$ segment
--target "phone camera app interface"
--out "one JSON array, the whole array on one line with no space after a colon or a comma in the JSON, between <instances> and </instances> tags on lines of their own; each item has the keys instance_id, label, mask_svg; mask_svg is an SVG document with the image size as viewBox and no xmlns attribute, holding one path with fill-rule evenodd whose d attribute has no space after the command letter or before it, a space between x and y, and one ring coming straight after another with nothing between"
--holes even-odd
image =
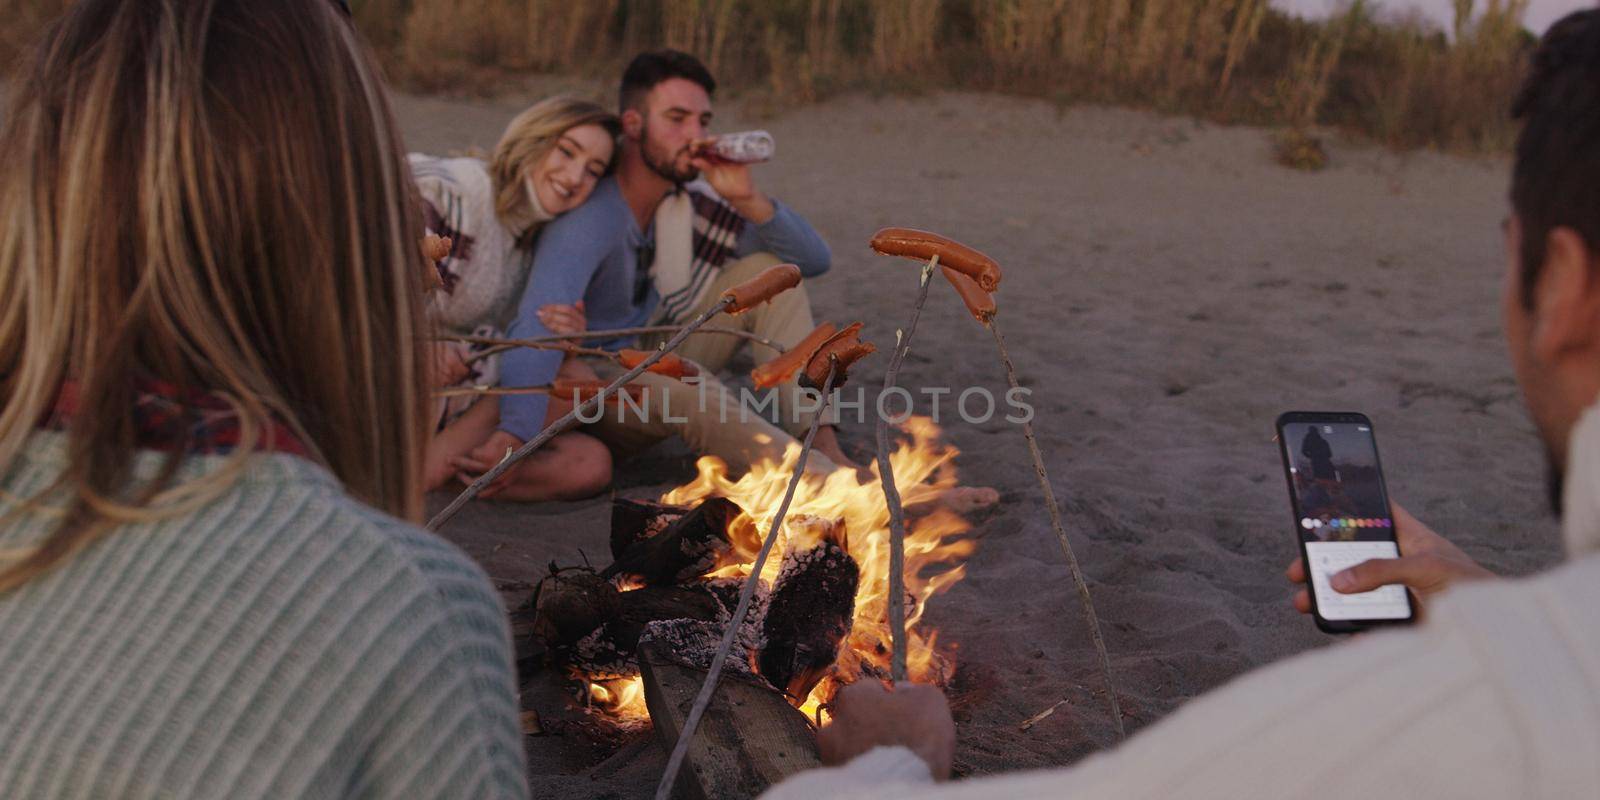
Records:
<instances>
[{"instance_id":1,"label":"phone camera app interface","mask_svg":"<svg viewBox=\"0 0 1600 800\"><path fill-rule=\"evenodd\" d=\"M1394 540L1393 522L1382 486L1375 447L1370 426L1354 423L1291 423L1284 426L1283 446L1287 449L1300 534L1306 545L1307 567L1319 613L1326 620L1405 619L1410 613L1404 588L1392 585L1368 592L1348 595L1337 592L1328 583L1330 577L1346 568L1373 558L1395 558L1400 555Z\"/></svg>"}]
</instances>

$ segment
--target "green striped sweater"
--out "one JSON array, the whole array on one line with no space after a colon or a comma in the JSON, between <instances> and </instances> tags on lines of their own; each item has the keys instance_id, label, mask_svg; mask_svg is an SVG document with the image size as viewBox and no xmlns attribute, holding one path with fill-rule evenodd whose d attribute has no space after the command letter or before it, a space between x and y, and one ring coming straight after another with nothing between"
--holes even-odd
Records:
<instances>
[{"instance_id":1,"label":"green striped sweater","mask_svg":"<svg viewBox=\"0 0 1600 800\"><path fill-rule=\"evenodd\" d=\"M291 455L259 455L234 487L194 513L156 523L122 526L70 560L0 598L0 795L9 798L321 798L327 797L490 798L527 796L509 637L502 605L483 572L453 545L356 502L327 471ZM63 435L40 433L0 481L0 515L47 486L66 466ZM49 531L52 520L34 513L0 526L0 548L24 547ZM185 463L180 480L217 468L220 458L197 457ZM162 457L146 453L137 465L149 475Z\"/></svg>"}]
</instances>

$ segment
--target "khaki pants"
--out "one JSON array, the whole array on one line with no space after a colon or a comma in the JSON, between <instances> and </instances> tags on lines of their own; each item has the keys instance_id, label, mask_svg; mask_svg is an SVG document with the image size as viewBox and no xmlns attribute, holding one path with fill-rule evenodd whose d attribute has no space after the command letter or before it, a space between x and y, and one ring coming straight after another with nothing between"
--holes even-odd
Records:
<instances>
[{"instance_id":1,"label":"khaki pants","mask_svg":"<svg viewBox=\"0 0 1600 800\"><path fill-rule=\"evenodd\" d=\"M647 372L632 381L645 387L644 398L636 405L625 400L621 405L605 404L602 419L585 423L582 429L626 454L642 450L672 436L679 436L696 453L720 457L737 473L747 472L753 464L763 460L780 462L787 447L797 441L786 432L770 423L763 415L742 408L739 397L703 368L699 380L691 383ZM809 454L805 471L826 474L836 470L836 464L815 449ZM627 371L613 361L596 361L591 364L602 380L613 380Z\"/></svg>"},{"instance_id":2,"label":"khaki pants","mask_svg":"<svg viewBox=\"0 0 1600 800\"><path fill-rule=\"evenodd\" d=\"M788 348L805 338L815 327L808 296L803 284L778 295L770 301L740 315L720 313L705 323L710 326L740 329ZM677 354L695 362L713 373L722 371L741 347L749 346L758 365L779 355L773 348L737 336L709 333L692 335L676 350ZM755 253L725 266L702 301L685 313L683 323L696 318L719 301L725 291L782 262L771 253ZM796 437L803 437L816 417L817 393L811 391L809 399L801 394L797 374L776 389L777 425ZM660 334L643 338L642 347L652 349L666 341L671 335ZM837 425L837 414L831 404L821 425ZM772 411L761 411L762 415L772 420Z\"/></svg>"},{"instance_id":3,"label":"khaki pants","mask_svg":"<svg viewBox=\"0 0 1600 800\"><path fill-rule=\"evenodd\" d=\"M749 345L758 364L777 356L773 348L726 334L692 334L675 352L702 367L699 382L689 383L647 372L633 381L646 387L647 402L619 407L608 404L603 418L582 428L625 453L644 449L670 436L679 436L694 452L720 457L739 473L762 460L780 461L787 447L809 429L819 399L814 391L805 396L794 378L774 390L778 425L774 425L772 404L756 409L743 407L739 393L730 390L713 374L725 367L741 347ZM706 325L741 329L789 348L815 329L804 285L783 293L767 303L740 315L717 314ZM686 313L687 320L697 317L719 300L724 291L781 262L769 253L757 253L726 265L701 303ZM830 473L837 466L823 454L813 451L807 459L807 472ZM613 361L589 361L602 379L612 380L626 371ZM669 335L644 337L641 346L650 350L665 342ZM837 420L831 409L823 424L832 424ZM766 399L763 392L757 392L758 403Z\"/></svg>"}]
</instances>

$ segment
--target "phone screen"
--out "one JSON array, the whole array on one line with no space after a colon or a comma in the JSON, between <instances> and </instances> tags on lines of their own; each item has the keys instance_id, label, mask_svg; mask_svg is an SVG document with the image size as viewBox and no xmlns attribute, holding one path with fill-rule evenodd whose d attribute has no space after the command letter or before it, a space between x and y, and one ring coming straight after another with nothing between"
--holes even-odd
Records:
<instances>
[{"instance_id":1,"label":"phone screen","mask_svg":"<svg viewBox=\"0 0 1600 800\"><path fill-rule=\"evenodd\" d=\"M1280 441L1285 450L1292 501L1305 556L1309 582L1318 615L1327 621L1405 620L1413 616L1406 590L1398 584L1359 594L1341 594L1329 586L1328 579L1341 570L1372 558L1397 558L1399 554L1391 512L1380 469L1374 436L1369 422L1350 420L1351 415L1328 415L1347 418L1341 421L1285 421L1280 424Z\"/></svg>"}]
</instances>

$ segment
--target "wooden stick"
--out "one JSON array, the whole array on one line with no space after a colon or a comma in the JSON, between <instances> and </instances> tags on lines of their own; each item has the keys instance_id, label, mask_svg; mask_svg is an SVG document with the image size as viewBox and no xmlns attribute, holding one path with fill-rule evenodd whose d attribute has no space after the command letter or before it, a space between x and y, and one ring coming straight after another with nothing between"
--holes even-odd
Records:
<instances>
[{"instance_id":1,"label":"wooden stick","mask_svg":"<svg viewBox=\"0 0 1600 800\"><path fill-rule=\"evenodd\" d=\"M892 641L891 678L897 683L907 680L907 634L905 620L904 542L906 531L903 506L894 478L890 458L886 417L880 412L876 427L877 462L890 518L890 556L888 602L888 620ZM897 376L907 354L927 298L934 269L938 266L939 256L935 254L926 264L920 276L919 292L908 328L904 331L897 331L897 342L886 372L882 392L886 393L896 385Z\"/></svg>"},{"instance_id":2,"label":"wooden stick","mask_svg":"<svg viewBox=\"0 0 1600 800\"><path fill-rule=\"evenodd\" d=\"M520 347L570 351L575 350L581 355L604 355L610 351L584 349L561 342L577 339L615 338L662 333L676 333L686 326L647 326L621 329L587 331L570 334L524 339L512 339L448 334L435 337L438 341L457 341L478 344L492 345L491 349L473 355L466 360L469 364L480 359ZM740 329L715 326L709 326L696 329L695 334L715 334L736 336L770 348L781 354L787 350L784 346L771 340Z\"/></svg>"},{"instance_id":3,"label":"wooden stick","mask_svg":"<svg viewBox=\"0 0 1600 800\"><path fill-rule=\"evenodd\" d=\"M542 386L511 387L497 386L483 386L452 387L433 390L430 395L437 398L443 398L472 395L477 396L495 396L518 395L549 394L558 391L560 387L550 385ZM641 384L638 388L644 388Z\"/></svg>"},{"instance_id":4,"label":"wooden stick","mask_svg":"<svg viewBox=\"0 0 1600 800\"><path fill-rule=\"evenodd\" d=\"M1086 621L1099 659L1109 701L1112 719L1119 738L1126 739L1126 734L1117 693L1112 677L1108 654L1101 632L1098 617L1094 609L1091 596L1062 522L1060 510L1030 421L1023 423L1023 431L1034 466L1035 474L1047 504L1052 527L1066 557L1080 600ZM995 318L991 317L986 325L994 336L1011 389L1015 391L1020 387L1013 364Z\"/></svg>"},{"instance_id":5,"label":"wooden stick","mask_svg":"<svg viewBox=\"0 0 1600 800\"><path fill-rule=\"evenodd\" d=\"M525 347L535 349L546 349L566 352L581 348L533 342L520 344L507 344L491 346L480 352L471 355L464 359L464 363L470 365L480 360L512 350Z\"/></svg>"},{"instance_id":6,"label":"wooden stick","mask_svg":"<svg viewBox=\"0 0 1600 800\"><path fill-rule=\"evenodd\" d=\"M686 757L690 743L715 691L724 664L750 606L764 566L774 545L801 477L821 418L829 403L837 367L836 360L830 364L822 393L822 407L808 429L786 491L755 561L741 591L738 602L699 692L678 736L665 771L654 796L656 800L669 800L678 774Z\"/></svg>"},{"instance_id":7,"label":"wooden stick","mask_svg":"<svg viewBox=\"0 0 1600 800\"><path fill-rule=\"evenodd\" d=\"M473 354L466 359L468 363L499 352L517 348L525 348L558 351L576 355L603 357L615 357L612 352L597 348L584 348L568 342L548 341L542 339L512 340L489 337L447 334L435 337L435 341L455 342L493 346L487 351Z\"/></svg>"},{"instance_id":8,"label":"wooden stick","mask_svg":"<svg viewBox=\"0 0 1600 800\"><path fill-rule=\"evenodd\" d=\"M436 531L488 485L502 475L518 462L563 431L582 414L587 414L604 401L607 396L645 371L678 346L697 328L732 304L732 299L723 298L681 329L649 357L614 380L597 394L575 407L473 482L427 524L429 530Z\"/></svg>"},{"instance_id":9,"label":"wooden stick","mask_svg":"<svg viewBox=\"0 0 1600 800\"><path fill-rule=\"evenodd\" d=\"M469 386L467 387L455 387L433 390L432 396L438 398L445 398L470 395L494 396L517 395L548 394L554 391L554 387L548 386L513 387L491 386Z\"/></svg>"}]
</instances>

